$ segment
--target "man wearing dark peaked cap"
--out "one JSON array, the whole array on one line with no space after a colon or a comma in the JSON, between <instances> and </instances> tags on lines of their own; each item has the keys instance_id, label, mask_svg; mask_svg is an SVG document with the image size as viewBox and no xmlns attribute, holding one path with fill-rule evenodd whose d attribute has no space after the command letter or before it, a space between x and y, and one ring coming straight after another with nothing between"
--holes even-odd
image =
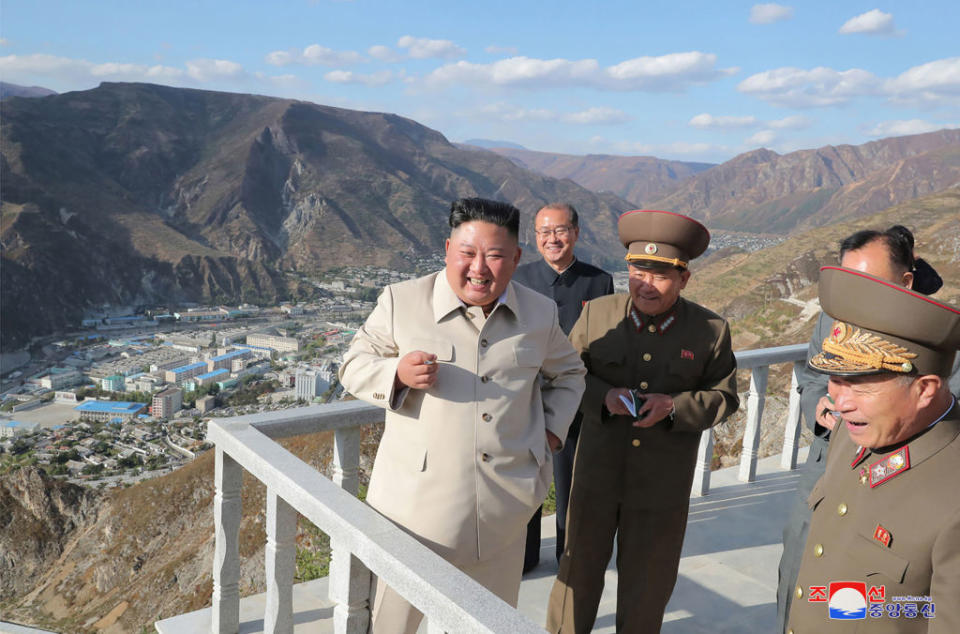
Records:
<instances>
[{"instance_id":1,"label":"man wearing dark peaked cap","mask_svg":"<svg viewBox=\"0 0 960 634\"><path fill-rule=\"evenodd\" d=\"M823 267L820 278L820 299L823 310L834 319L832 331L822 342L822 352L808 362L812 369L830 376L828 389L838 423L834 429L826 469L807 501L813 514L789 618L788 633L843 631L960 633L960 490L956 479L960 456L960 411L947 383L960 341L960 310L863 272L837 267Z\"/></svg>"},{"instance_id":2,"label":"man wearing dark peaked cap","mask_svg":"<svg viewBox=\"0 0 960 634\"><path fill-rule=\"evenodd\" d=\"M690 277L689 262L703 253L709 244L709 233L703 225L687 216L663 211L638 210L621 215L617 226L629 266L629 293L605 296L588 302L569 336L587 368L586 387L581 406L583 421L576 457L567 526L567 542L548 607L547 629L553 632L589 632L593 626L603 588L604 575L616 536L618 581L616 628L617 632L657 632L676 580L700 433L737 411L736 368L727 321L710 311L679 296ZM634 415L624 401L638 404Z\"/></svg>"}]
</instances>

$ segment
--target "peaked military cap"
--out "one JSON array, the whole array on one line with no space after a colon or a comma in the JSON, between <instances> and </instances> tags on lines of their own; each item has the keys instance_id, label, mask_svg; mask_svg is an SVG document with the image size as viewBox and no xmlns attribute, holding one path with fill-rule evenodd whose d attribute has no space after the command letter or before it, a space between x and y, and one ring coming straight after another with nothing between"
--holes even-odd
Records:
<instances>
[{"instance_id":1,"label":"peaked military cap","mask_svg":"<svg viewBox=\"0 0 960 634\"><path fill-rule=\"evenodd\" d=\"M640 266L671 266L687 268L689 261L701 255L706 249L710 240L710 234L702 224L685 215L666 211L646 210L635 210L626 212L620 216L618 223L619 238L628 251L625 259L632 264Z\"/></svg>"},{"instance_id":2,"label":"peaked military cap","mask_svg":"<svg viewBox=\"0 0 960 634\"><path fill-rule=\"evenodd\" d=\"M901 374L935 374L943 377L949 376L956 352L960 346L960 309L936 301L886 280L852 269L828 266L820 270L819 294L822 310L835 319L830 336L822 341L821 352L809 360L809 366L818 372L834 375L863 375L887 372Z\"/></svg>"}]
</instances>

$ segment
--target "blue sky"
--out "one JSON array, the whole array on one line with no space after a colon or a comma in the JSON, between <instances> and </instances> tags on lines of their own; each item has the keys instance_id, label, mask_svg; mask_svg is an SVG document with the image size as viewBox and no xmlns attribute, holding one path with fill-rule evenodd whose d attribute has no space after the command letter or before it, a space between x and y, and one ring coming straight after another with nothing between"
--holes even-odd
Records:
<instances>
[{"instance_id":1,"label":"blue sky","mask_svg":"<svg viewBox=\"0 0 960 634\"><path fill-rule=\"evenodd\" d=\"M960 126L960 7L955 1L895 2L804 2L773 4L729 2L608 2L586 3L514 1L460 2L403 2L310 0L166 2L5 0L0 8L0 79L13 83L44 86L60 92L93 88L102 81L143 81L180 86L288 97L354 109L396 112L438 130L454 142L472 138L508 140L536 150L576 154L607 153L719 162L760 146L783 152Z\"/></svg>"}]
</instances>

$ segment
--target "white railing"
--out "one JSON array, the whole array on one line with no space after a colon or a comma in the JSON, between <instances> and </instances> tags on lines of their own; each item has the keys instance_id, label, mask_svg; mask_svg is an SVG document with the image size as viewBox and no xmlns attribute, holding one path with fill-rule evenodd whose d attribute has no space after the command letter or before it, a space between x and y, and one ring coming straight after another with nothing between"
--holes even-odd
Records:
<instances>
[{"instance_id":1,"label":"white railing","mask_svg":"<svg viewBox=\"0 0 960 634\"><path fill-rule=\"evenodd\" d=\"M333 617L335 634L364 634L368 628L371 573L376 575L426 615L429 634L444 632L544 632L541 628L357 499L361 427L384 421L384 409L353 401L210 421L207 438L216 445L215 546L213 577L212 631L217 634L235 634L239 629L239 539L242 473L244 469L267 486L266 603L263 632L289 633L293 631L292 593L295 567L297 514L303 515L330 536L332 548L328 598L336 604ZM754 481L769 364L794 362L794 368L781 464L783 469L795 469L800 428L797 372L806 354L806 344L737 352L738 368L752 370L739 480ZM334 430L334 471L332 482L278 444L276 439L325 430ZM707 495L713 444L712 429L702 435L693 491L694 495Z\"/></svg>"},{"instance_id":2,"label":"white railing","mask_svg":"<svg viewBox=\"0 0 960 634\"><path fill-rule=\"evenodd\" d=\"M781 459L781 468L788 470L796 469L799 436L801 432L800 421L800 395L798 389L798 372L804 367L808 345L804 344L792 345L736 352L737 367L741 370L751 369L750 385L747 398L747 409L738 479L744 482L751 482L755 480L760 438L760 428L767 389L769 366L781 363L793 363L787 415ZM709 492L710 480L710 469L713 451L713 429L702 432L699 448L692 491L693 496L703 496Z\"/></svg>"},{"instance_id":3,"label":"white railing","mask_svg":"<svg viewBox=\"0 0 960 634\"><path fill-rule=\"evenodd\" d=\"M334 603L334 631L338 634L360 634L368 631L370 575L375 574L425 614L430 634L443 632L510 633L543 633L541 628L357 499L361 426L384 421L384 410L356 401L321 405L209 422L208 439L216 445L215 546L213 581L212 631L218 634L235 634L239 628L239 540L242 470L246 470L267 486L266 607L263 632L288 633L293 631L292 592L295 566L297 513L303 515L330 536L332 551L329 597ZM275 439L323 430L335 430L333 482L278 444Z\"/></svg>"}]
</instances>

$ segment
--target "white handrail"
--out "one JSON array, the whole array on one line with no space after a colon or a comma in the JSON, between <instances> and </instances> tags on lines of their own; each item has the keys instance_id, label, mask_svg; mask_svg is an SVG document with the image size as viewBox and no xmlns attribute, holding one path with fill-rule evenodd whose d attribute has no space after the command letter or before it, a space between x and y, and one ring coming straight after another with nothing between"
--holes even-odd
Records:
<instances>
[{"instance_id":1,"label":"white handrail","mask_svg":"<svg viewBox=\"0 0 960 634\"><path fill-rule=\"evenodd\" d=\"M292 592L294 569L296 515L303 515L329 535L333 546L329 590L334 603L334 631L338 634L359 634L366 631L369 620L370 574L376 574L426 615L429 631L533 633L542 629L356 498L361 426L384 421L384 410L356 400L210 421L207 438L216 445L215 546L213 581L212 631L218 634L235 634L239 628L239 535L242 475L244 469L267 486L266 607L264 632L293 632ZM756 472L757 450L769 366L778 363L794 363L781 465L785 469L795 469L800 415L797 375L807 350L806 344L736 352L738 368L752 370L739 479L752 482ZM335 430L333 482L280 446L275 439L324 430ZM712 429L704 431L701 437L692 495L708 494L713 441Z\"/></svg>"},{"instance_id":2,"label":"white handrail","mask_svg":"<svg viewBox=\"0 0 960 634\"><path fill-rule=\"evenodd\" d=\"M267 589L265 631L292 632L293 619L289 591L293 584L292 547L290 520L297 511L329 535L336 551L331 577L331 598L339 602L334 614L335 632L365 632L368 618L369 574L374 573L426 615L431 631L543 633L538 626L362 502L279 445L265 431L275 437L339 427L338 435L346 432L344 418L353 420L352 427L383 420L383 409L353 402L230 419L214 420L209 423L208 437L217 447L216 539L213 600L213 631L219 634L236 633L239 627L239 563L238 546L241 468L268 486L268 510ZM360 453L344 452L346 459L357 460Z\"/></svg>"}]
</instances>

